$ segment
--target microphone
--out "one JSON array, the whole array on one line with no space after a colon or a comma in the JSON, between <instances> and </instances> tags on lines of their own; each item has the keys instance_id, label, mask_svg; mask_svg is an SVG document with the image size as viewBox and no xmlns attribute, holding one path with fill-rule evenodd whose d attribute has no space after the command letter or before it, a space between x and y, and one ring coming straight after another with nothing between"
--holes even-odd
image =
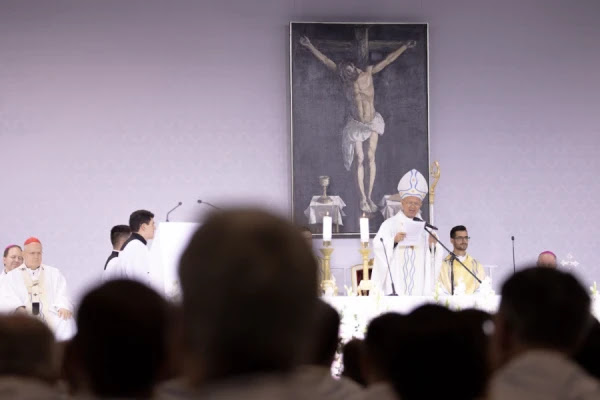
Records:
<instances>
[{"instance_id":1,"label":"microphone","mask_svg":"<svg viewBox=\"0 0 600 400\"><path fill-rule=\"evenodd\" d=\"M210 203L199 199L197 202L199 204L204 204L209 206L217 210L222 210L222 208L216 206Z\"/></svg>"},{"instance_id":2,"label":"microphone","mask_svg":"<svg viewBox=\"0 0 600 400\"><path fill-rule=\"evenodd\" d=\"M513 265L513 274L517 273L516 272L515 254L515 237L513 236L511 236L512 243L512 247Z\"/></svg>"},{"instance_id":3,"label":"microphone","mask_svg":"<svg viewBox=\"0 0 600 400\"><path fill-rule=\"evenodd\" d=\"M451 253L451 256L449 264L450 264L450 272L451 278L450 276L451 282L451 294L453 297L454 293L454 275L453 264L456 257L455 257L454 253Z\"/></svg>"},{"instance_id":4,"label":"microphone","mask_svg":"<svg viewBox=\"0 0 600 400\"><path fill-rule=\"evenodd\" d=\"M392 289L392 294L389 295L391 296L398 296L398 294L396 292L394 283L392 275L389 261L385 245L383 239L384 238L380 238L384 251L385 256L387 264L389 276L390 276L391 283Z\"/></svg>"},{"instance_id":5,"label":"microphone","mask_svg":"<svg viewBox=\"0 0 600 400\"><path fill-rule=\"evenodd\" d=\"M169 211L167 212L166 217L166 222L169 222L169 215L175 210L182 205L182 204L181 200L176 206Z\"/></svg>"},{"instance_id":6,"label":"microphone","mask_svg":"<svg viewBox=\"0 0 600 400\"><path fill-rule=\"evenodd\" d=\"M428 223L417 217L415 217L414 216L413 221L418 222L425 222L425 226L433 230L438 230L438 228Z\"/></svg>"}]
</instances>

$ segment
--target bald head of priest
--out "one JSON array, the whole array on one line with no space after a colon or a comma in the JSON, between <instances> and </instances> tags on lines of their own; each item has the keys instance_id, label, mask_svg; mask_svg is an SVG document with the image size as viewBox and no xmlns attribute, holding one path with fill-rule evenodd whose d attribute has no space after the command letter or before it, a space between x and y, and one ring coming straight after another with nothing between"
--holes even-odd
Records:
<instances>
[{"instance_id":1,"label":"bald head of priest","mask_svg":"<svg viewBox=\"0 0 600 400\"><path fill-rule=\"evenodd\" d=\"M549 251L544 251L538 255L537 266L540 267L553 268L557 268L557 258L555 254L553 252Z\"/></svg>"}]
</instances>

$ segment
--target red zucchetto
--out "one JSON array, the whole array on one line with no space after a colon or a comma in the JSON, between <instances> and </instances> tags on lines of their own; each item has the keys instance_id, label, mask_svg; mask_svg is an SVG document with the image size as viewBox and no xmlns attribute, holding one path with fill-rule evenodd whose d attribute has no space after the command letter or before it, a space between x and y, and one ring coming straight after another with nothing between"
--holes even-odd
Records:
<instances>
[{"instance_id":1,"label":"red zucchetto","mask_svg":"<svg viewBox=\"0 0 600 400\"><path fill-rule=\"evenodd\" d=\"M35 237L29 237L24 243L25 246L32 243L41 243L39 239Z\"/></svg>"}]
</instances>

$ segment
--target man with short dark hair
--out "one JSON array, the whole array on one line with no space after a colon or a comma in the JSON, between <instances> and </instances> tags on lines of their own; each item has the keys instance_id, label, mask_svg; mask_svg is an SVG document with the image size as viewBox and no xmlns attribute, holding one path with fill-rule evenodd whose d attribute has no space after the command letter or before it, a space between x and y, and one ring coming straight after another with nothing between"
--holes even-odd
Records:
<instances>
[{"instance_id":1,"label":"man with short dark hair","mask_svg":"<svg viewBox=\"0 0 600 400\"><path fill-rule=\"evenodd\" d=\"M367 368L367 383L379 380L379 384L371 388L367 387L367 399L389 397L389 390L384 390L391 385L399 399L406 400L435 399L441 398L471 400L485 398L486 378L487 372L477 343L472 340L469 333L456 313L441 305L427 304L414 310L407 316L390 313L376 318L369 324L365 341L367 349L367 358L370 362ZM450 367L435 373L435 378L430 377L433 359L452 360ZM468 383L462 382L468 376Z\"/></svg>"},{"instance_id":2,"label":"man with short dark hair","mask_svg":"<svg viewBox=\"0 0 600 400\"><path fill-rule=\"evenodd\" d=\"M53 386L58 377L55 342L53 334L47 326L42 322L26 315L15 315L0 315L0 397L15 399L60 399L59 394Z\"/></svg>"},{"instance_id":3,"label":"man with short dark hair","mask_svg":"<svg viewBox=\"0 0 600 400\"><path fill-rule=\"evenodd\" d=\"M485 273L481 264L471 256L467 254L467 250L470 238L466 226L459 225L452 228L450 234L450 240L453 246L453 253L457 256L457 260L450 254L445 258L438 278L438 284L441 284L443 289L446 294L454 295L457 286L461 281L465 286L465 290L464 294L472 294L476 292L480 284L459 262L460 261L473 273L482 281L485 277Z\"/></svg>"},{"instance_id":4,"label":"man with short dark hair","mask_svg":"<svg viewBox=\"0 0 600 400\"><path fill-rule=\"evenodd\" d=\"M318 393L331 400L345 400L352 396L357 396L362 392L362 388L348 378L342 377L334 379L331 374L331 369L339 343L340 315L331 305L319 300L312 325L313 329L310 338L310 344L306 353L306 364L300 369L299 378L303 385L314 388Z\"/></svg>"},{"instance_id":5,"label":"man with short dark hair","mask_svg":"<svg viewBox=\"0 0 600 400\"><path fill-rule=\"evenodd\" d=\"M401 333L406 324L406 316L398 313L386 313L377 317L370 321L365 335L364 344L364 349L362 361L361 370L367 386L364 392L364 399L385 399L394 400L399 398L394 387L393 382L394 377L390 370L390 364L394 362L394 357L398 356L396 350L398 343L396 336Z\"/></svg>"},{"instance_id":6,"label":"man with short dark hair","mask_svg":"<svg viewBox=\"0 0 600 400\"><path fill-rule=\"evenodd\" d=\"M120 251L124 244L131 235L131 228L127 225L115 225L111 230L110 235L111 243L113 247L113 251L107 260L104 267L103 280L107 280L111 278L117 271L117 266L118 258Z\"/></svg>"},{"instance_id":7,"label":"man with short dark hair","mask_svg":"<svg viewBox=\"0 0 600 400\"><path fill-rule=\"evenodd\" d=\"M502 287L500 307L496 315L495 330L492 340L492 353L496 365L500 367L492 381L490 393L492 399L600 399L600 383L589 376L569 358L578 348L592 323L592 317L590 311L590 298L581 284L570 274L553 269L532 267L518 272L506 281Z\"/></svg>"},{"instance_id":8,"label":"man with short dark hair","mask_svg":"<svg viewBox=\"0 0 600 400\"><path fill-rule=\"evenodd\" d=\"M155 228L154 214L146 210L137 210L130 215L129 224L132 233L124 243L118 258L116 271L115 275L124 278L136 280L145 284L151 286L150 275L150 260L149 251L147 247L147 241L154 238Z\"/></svg>"},{"instance_id":9,"label":"man with short dark hair","mask_svg":"<svg viewBox=\"0 0 600 400\"><path fill-rule=\"evenodd\" d=\"M169 326L169 309L167 303L158 293L138 282L127 280L113 280L103 284L87 293L82 300L77 313L77 325L78 331L71 344L71 368L77 371L82 377L77 385L83 396L89 395L96 398L150 398L154 387L165 370L168 358L167 349Z\"/></svg>"},{"instance_id":10,"label":"man with short dark hair","mask_svg":"<svg viewBox=\"0 0 600 400\"><path fill-rule=\"evenodd\" d=\"M212 214L194 234L181 258L179 272L183 295L183 324L185 349L184 378L189 383L178 398L266 399L271 398L321 398L312 387L302 387L292 373L302 360L308 341L312 320L317 302L317 264L297 227L282 219L261 211L241 209Z\"/></svg>"}]
</instances>

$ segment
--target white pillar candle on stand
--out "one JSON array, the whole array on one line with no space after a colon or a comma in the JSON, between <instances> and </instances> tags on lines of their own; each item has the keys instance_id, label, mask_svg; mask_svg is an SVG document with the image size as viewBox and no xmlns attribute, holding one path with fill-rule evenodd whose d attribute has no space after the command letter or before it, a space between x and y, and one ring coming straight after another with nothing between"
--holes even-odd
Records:
<instances>
[{"instance_id":1,"label":"white pillar candle on stand","mask_svg":"<svg viewBox=\"0 0 600 400\"><path fill-rule=\"evenodd\" d=\"M327 215L323 217L323 241L331 242L332 238L332 217L328 215Z\"/></svg>"},{"instance_id":2,"label":"white pillar candle on stand","mask_svg":"<svg viewBox=\"0 0 600 400\"><path fill-rule=\"evenodd\" d=\"M369 219L365 217L364 218L364 213L362 218L360 218L360 238L361 242L366 243L370 242L369 241Z\"/></svg>"}]
</instances>

